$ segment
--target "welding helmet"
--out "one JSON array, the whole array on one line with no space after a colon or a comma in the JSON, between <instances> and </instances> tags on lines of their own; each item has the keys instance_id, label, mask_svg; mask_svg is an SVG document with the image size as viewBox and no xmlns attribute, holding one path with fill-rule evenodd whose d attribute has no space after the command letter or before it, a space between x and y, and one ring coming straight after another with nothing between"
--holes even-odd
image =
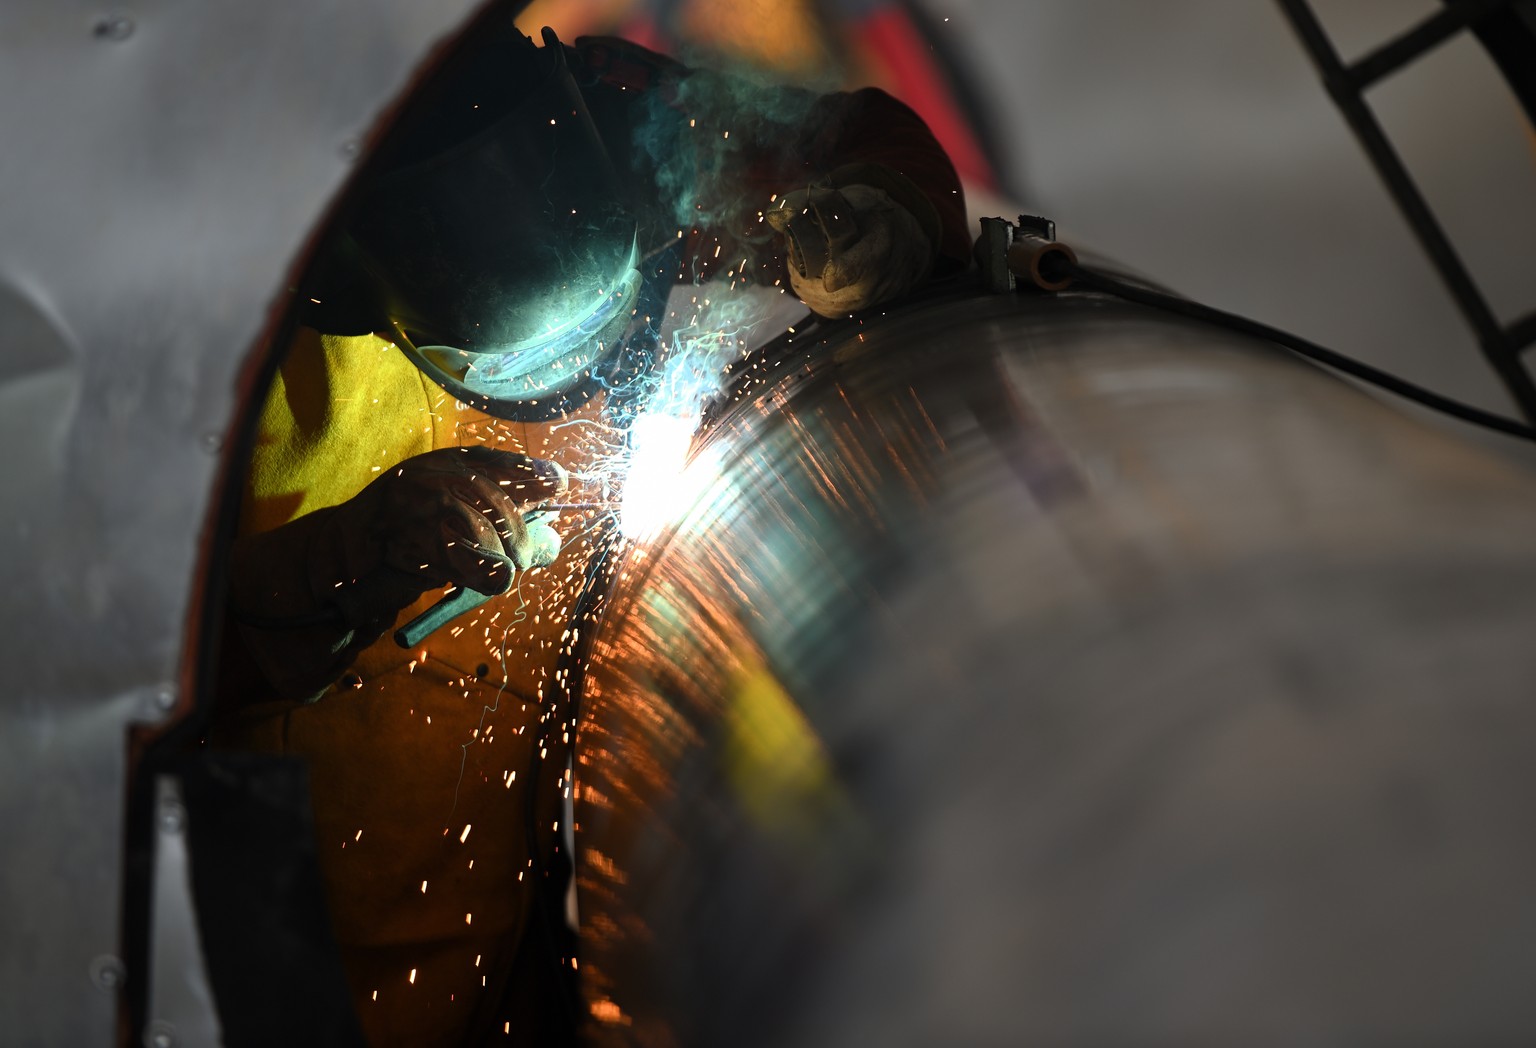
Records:
<instances>
[{"instance_id":1,"label":"welding helmet","mask_svg":"<svg viewBox=\"0 0 1536 1048\"><path fill-rule=\"evenodd\" d=\"M386 331L426 375L461 401L503 418L531 421L556 417L590 397L620 368L620 353L637 310L641 286L636 229L611 163L566 62L565 49L549 28L539 48L507 19L486 25L409 106L374 158L301 293L314 327L341 335L348 328Z\"/></svg>"}]
</instances>

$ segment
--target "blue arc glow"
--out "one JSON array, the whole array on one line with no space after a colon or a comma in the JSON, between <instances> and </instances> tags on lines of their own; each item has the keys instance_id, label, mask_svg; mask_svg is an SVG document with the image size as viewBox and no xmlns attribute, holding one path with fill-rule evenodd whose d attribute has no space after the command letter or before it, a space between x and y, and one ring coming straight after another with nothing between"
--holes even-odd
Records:
<instances>
[{"instance_id":1,"label":"blue arc glow","mask_svg":"<svg viewBox=\"0 0 1536 1048\"><path fill-rule=\"evenodd\" d=\"M668 303L668 317L677 321L665 335L666 352L659 370L648 378L639 413L631 423L623 447L605 465L620 496L618 529L629 538L644 539L680 522L721 477L721 447L693 448L705 404L724 389L725 367L749 350L757 327L770 319L782 294L774 290L733 285L678 289Z\"/></svg>"}]
</instances>

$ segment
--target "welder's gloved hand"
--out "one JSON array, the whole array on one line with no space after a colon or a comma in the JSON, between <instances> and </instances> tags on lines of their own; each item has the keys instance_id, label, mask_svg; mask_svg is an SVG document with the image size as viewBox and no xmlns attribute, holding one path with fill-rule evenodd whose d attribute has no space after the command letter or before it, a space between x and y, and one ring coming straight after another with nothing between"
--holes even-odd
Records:
<instances>
[{"instance_id":1,"label":"welder's gloved hand","mask_svg":"<svg viewBox=\"0 0 1536 1048\"><path fill-rule=\"evenodd\" d=\"M525 524L520 507L557 496L566 486L565 472L554 463L484 447L442 449L415 456L386 471L353 498L337 506L315 511L272 531L237 540L231 564L231 614L242 640L267 680L284 698L313 698L341 675L359 651L376 641L423 592L450 584L493 595L509 590L515 570L546 565L558 554L559 542Z\"/></svg>"},{"instance_id":2,"label":"welder's gloved hand","mask_svg":"<svg viewBox=\"0 0 1536 1048\"><path fill-rule=\"evenodd\" d=\"M828 317L845 315L892 302L921 284L931 272L936 250L920 219L883 189L861 183L839 187L811 187L788 194L763 214L766 222L786 238L790 282L797 296L816 313Z\"/></svg>"}]
</instances>

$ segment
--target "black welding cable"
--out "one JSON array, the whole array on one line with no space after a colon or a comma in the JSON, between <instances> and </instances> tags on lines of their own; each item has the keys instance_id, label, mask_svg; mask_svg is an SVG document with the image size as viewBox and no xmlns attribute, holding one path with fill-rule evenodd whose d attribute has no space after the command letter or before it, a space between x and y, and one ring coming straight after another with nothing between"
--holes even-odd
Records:
<instances>
[{"instance_id":1,"label":"black welding cable","mask_svg":"<svg viewBox=\"0 0 1536 1048\"><path fill-rule=\"evenodd\" d=\"M1536 427L1447 397L1350 357L1264 323L1113 277L1057 255L1042 265L1050 277L1070 276L1075 283L1136 303L1154 307L1276 343L1302 356L1446 415L1508 435L1536 441Z\"/></svg>"}]
</instances>

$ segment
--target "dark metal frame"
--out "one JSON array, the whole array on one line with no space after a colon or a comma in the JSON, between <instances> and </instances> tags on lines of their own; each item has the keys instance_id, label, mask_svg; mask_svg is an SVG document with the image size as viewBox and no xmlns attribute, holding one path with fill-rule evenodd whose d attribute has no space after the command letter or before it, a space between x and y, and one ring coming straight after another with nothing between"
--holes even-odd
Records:
<instances>
[{"instance_id":1,"label":"dark metal frame","mask_svg":"<svg viewBox=\"0 0 1536 1048\"><path fill-rule=\"evenodd\" d=\"M1502 380L1526 419L1536 423L1536 383L1522 356L1536 341L1536 310L1505 326L1498 320L1365 100L1365 90L1420 58L1465 29L1472 31L1486 48L1532 120L1536 123L1536 2L1528 0L1444 0L1445 9L1346 66L1307 0L1277 0L1318 70L1331 98L1340 110L1476 336L1483 355Z\"/></svg>"}]
</instances>

